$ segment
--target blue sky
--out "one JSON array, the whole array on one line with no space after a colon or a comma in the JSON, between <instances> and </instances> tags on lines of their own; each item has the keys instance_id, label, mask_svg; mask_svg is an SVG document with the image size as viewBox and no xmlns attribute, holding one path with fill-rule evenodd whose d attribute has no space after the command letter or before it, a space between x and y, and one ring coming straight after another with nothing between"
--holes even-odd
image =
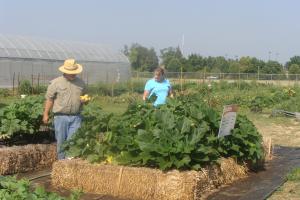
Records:
<instances>
[{"instance_id":1,"label":"blue sky","mask_svg":"<svg viewBox=\"0 0 300 200\"><path fill-rule=\"evenodd\" d=\"M167 47L181 45L184 34L184 54L196 53L206 56L225 56L230 59L239 56L255 56L261 59L267 60L269 56L274 60L285 62L294 55L300 55L300 1L296 0L187 0L105 0L51 0L46 1L36 0L19 1L15 0L0 0L0 33L11 35L20 35L72 41L78 41L109 45L113 48L119 50L126 44L137 42L147 47L153 47L157 50Z\"/></svg>"}]
</instances>

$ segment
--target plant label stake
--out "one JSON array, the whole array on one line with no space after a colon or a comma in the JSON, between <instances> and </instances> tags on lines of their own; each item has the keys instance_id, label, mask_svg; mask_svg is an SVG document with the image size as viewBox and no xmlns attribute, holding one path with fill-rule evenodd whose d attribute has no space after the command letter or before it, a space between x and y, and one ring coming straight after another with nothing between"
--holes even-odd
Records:
<instances>
[{"instance_id":1,"label":"plant label stake","mask_svg":"<svg viewBox=\"0 0 300 200\"><path fill-rule=\"evenodd\" d=\"M222 117L218 134L218 137L226 136L231 134L231 130L234 129L238 109L238 105L225 105L223 111Z\"/></svg>"}]
</instances>

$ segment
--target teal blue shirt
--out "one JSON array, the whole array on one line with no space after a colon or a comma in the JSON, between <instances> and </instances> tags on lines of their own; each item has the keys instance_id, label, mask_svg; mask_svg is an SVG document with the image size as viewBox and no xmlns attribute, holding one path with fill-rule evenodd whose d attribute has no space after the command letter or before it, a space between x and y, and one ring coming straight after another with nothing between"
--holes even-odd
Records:
<instances>
[{"instance_id":1,"label":"teal blue shirt","mask_svg":"<svg viewBox=\"0 0 300 200\"><path fill-rule=\"evenodd\" d=\"M170 90L171 90L171 86L169 80L165 79L161 82L158 82L154 80L156 79L151 79L149 80L148 80L145 86L145 91L147 91L150 93L148 97L148 99L153 95L155 95L157 97L153 105L155 106L159 105L164 104L166 103L166 99L168 95Z\"/></svg>"}]
</instances>

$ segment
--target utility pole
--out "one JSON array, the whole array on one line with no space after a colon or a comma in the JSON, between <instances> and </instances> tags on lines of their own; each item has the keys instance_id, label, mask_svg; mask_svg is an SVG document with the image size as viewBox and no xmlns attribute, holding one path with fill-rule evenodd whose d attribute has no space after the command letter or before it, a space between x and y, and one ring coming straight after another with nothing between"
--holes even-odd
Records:
<instances>
[{"instance_id":1,"label":"utility pole","mask_svg":"<svg viewBox=\"0 0 300 200\"><path fill-rule=\"evenodd\" d=\"M278 63L278 58L279 54L278 52L274 55L276 55L276 60Z\"/></svg>"},{"instance_id":2,"label":"utility pole","mask_svg":"<svg viewBox=\"0 0 300 200\"><path fill-rule=\"evenodd\" d=\"M180 82L181 88L181 93L183 90L183 67L181 63L181 67L180 78L181 76L180 80L181 78ZM182 45L181 50L183 58L184 56L184 33L182 36Z\"/></svg>"},{"instance_id":3,"label":"utility pole","mask_svg":"<svg viewBox=\"0 0 300 200\"><path fill-rule=\"evenodd\" d=\"M238 55L235 55L235 58L237 62L238 60Z\"/></svg>"}]
</instances>

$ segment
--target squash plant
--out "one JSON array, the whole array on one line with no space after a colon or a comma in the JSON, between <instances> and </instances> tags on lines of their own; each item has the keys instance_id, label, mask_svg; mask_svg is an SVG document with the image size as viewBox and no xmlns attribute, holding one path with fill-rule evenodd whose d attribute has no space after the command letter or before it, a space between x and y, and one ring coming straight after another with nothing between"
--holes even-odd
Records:
<instances>
[{"instance_id":1,"label":"squash plant","mask_svg":"<svg viewBox=\"0 0 300 200\"><path fill-rule=\"evenodd\" d=\"M85 158L92 162L99 162L108 161L116 164L136 166L144 166L158 168L163 170L172 169L199 169L207 165L217 162L220 157L234 157L241 162L248 160L255 162L262 158L263 152L261 144L261 137L252 123L243 116L239 116L237 122L236 126L231 135L224 138L217 138L220 120L220 115L214 110L195 96L182 96L175 99L170 99L167 104L156 108L149 104L134 103L130 105L125 113L120 116L110 116L99 110L98 115L92 120L86 121L70 141L66 143L65 147L69 155Z\"/></svg>"},{"instance_id":2,"label":"squash plant","mask_svg":"<svg viewBox=\"0 0 300 200\"><path fill-rule=\"evenodd\" d=\"M0 199L9 200L63 200L78 200L82 192L78 191L73 191L69 197L67 198L59 196L57 193L52 192L48 192L44 189L45 188L40 186L33 188L29 181L26 179L22 179L18 180L14 177L10 176L0 176Z\"/></svg>"},{"instance_id":3,"label":"squash plant","mask_svg":"<svg viewBox=\"0 0 300 200\"><path fill-rule=\"evenodd\" d=\"M33 134L38 131L42 122L43 107L43 103L44 99L42 96L30 96L23 99L18 100L12 103L7 106L0 109L0 139L8 139L16 134Z\"/></svg>"}]
</instances>

